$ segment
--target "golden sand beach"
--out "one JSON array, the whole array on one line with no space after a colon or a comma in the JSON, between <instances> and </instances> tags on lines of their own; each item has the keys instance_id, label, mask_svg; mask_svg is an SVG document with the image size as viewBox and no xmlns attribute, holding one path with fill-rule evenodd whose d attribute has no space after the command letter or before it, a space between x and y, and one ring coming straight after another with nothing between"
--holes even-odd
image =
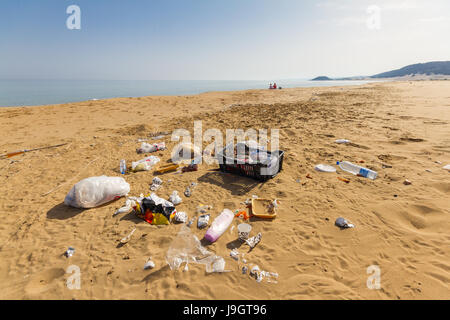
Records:
<instances>
[{"instance_id":1,"label":"golden sand beach","mask_svg":"<svg viewBox=\"0 0 450 320\"><path fill-rule=\"evenodd\" d=\"M68 144L59 148L30 152L0 161L0 299L450 299L450 173L442 167L450 163L450 81L404 81L372 83L359 86L213 92L189 96L123 98L35 107L0 108L0 153L62 143ZM285 151L283 170L274 178L264 183L247 178L215 171L218 166L202 164L196 172L160 175L164 182L157 195L167 199L174 189L181 194L192 181L198 184L189 198L182 196L183 202L176 208L192 217L198 204L212 204L212 220L225 208L232 210L243 209L242 202L254 195L280 201L277 218L272 221L252 220L252 235L262 232L262 242L244 256L248 263L279 274L278 283L259 282L240 271L241 265L229 256L237 238L236 228L230 229L207 249L225 258L227 273L206 274L204 265L190 264L189 271L171 271L165 260L166 253L181 225L153 226L131 214L111 216L125 202L123 198L97 208L83 210L68 207L62 202L70 188L81 179L99 175L118 176L119 159L126 159L127 163L144 158L135 151L140 145L138 139L164 131L171 132L178 128L193 129L194 120L202 120L203 128L280 129L280 148ZM379 173L376 181L354 176L341 170L333 174L314 171L314 166L320 163L333 165L342 160L358 163ZM124 177L131 187L130 197L147 194L154 175L151 171L126 174ZM82 273L80 290L66 288L67 267L77 265ZM381 273L380 290L367 288L367 267L377 265ZM164 162L169 161L171 148L176 144L169 136L163 139L170 148L154 153ZM340 230L333 224L337 217L344 217L356 225L353 229ZM126 245L118 244L135 226L137 231ZM142 270L150 255L157 266L151 270ZM72 257L66 258L63 254L70 245L77 249ZM201 239L206 231L193 227L192 231ZM351 144L335 144L335 139L350 139ZM247 253L248 247L243 245L237 250ZM337 177L348 178L350 183L341 182Z\"/></svg>"}]
</instances>

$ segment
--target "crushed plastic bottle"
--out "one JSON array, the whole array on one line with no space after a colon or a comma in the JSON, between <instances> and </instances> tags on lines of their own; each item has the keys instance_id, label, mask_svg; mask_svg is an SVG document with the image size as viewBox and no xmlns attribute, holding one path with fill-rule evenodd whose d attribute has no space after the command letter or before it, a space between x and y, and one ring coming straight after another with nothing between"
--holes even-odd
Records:
<instances>
[{"instance_id":1,"label":"crushed plastic bottle","mask_svg":"<svg viewBox=\"0 0 450 320\"><path fill-rule=\"evenodd\" d=\"M337 164L343 170L352 174L368 178L374 180L377 176L377 172L357 165L347 161L341 162L338 161Z\"/></svg>"},{"instance_id":2,"label":"crushed plastic bottle","mask_svg":"<svg viewBox=\"0 0 450 320\"><path fill-rule=\"evenodd\" d=\"M64 255L68 258L72 256L73 256L73 255L75 252L75 248L71 247L69 247L67 251L66 251Z\"/></svg>"},{"instance_id":3,"label":"crushed plastic bottle","mask_svg":"<svg viewBox=\"0 0 450 320\"><path fill-rule=\"evenodd\" d=\"M340 217L335 221L335 225L341 228L353 228L356 227L345 219L341 217Z\"/></svg>"}]
</instances>

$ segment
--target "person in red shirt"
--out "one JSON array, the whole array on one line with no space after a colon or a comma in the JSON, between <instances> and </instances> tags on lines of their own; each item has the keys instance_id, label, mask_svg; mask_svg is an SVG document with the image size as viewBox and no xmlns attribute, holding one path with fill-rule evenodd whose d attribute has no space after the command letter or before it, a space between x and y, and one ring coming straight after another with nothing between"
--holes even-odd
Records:
<instances>
[{"instance_id":1,"label":"person in red shirt","mask_svg":"<svg viewBox=\"0 0 450 320\"><path fill-rule=\"evenodd\" d=\"M276 83L274 83L273 88L273 89L277 89L277 87Z\"/></svg>"}]
</instances>

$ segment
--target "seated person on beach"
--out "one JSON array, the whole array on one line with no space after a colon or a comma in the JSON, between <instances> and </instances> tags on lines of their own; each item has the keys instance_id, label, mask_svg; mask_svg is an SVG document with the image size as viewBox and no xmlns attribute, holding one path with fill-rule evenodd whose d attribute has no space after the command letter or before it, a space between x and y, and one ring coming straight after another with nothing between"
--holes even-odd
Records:
<instances>
[{"instance_id":1,"label":"seated person on beach","mask_svg":"<svg viewBox=\"0 0 450 320\"><path fill-rule=\"evenodd\" d=\"M277 89L277 86L275 82L273 85L273 89Z\"/></svg>"}]
</instances>

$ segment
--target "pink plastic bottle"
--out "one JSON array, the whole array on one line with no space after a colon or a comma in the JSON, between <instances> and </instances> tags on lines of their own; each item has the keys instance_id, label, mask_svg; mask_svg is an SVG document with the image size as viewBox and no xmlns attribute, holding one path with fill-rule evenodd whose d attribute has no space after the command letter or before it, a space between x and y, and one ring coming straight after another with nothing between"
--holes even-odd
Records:
<instances>
[{"instance_id":1,"label":"pink plastic bottle","mask_svg":"<svg viewBox=\"0 0 450 320\"><path fill-rule=\"evenodd\" d=\"M228 209L224 209L220 215L213 221L210 227L207 231L204 238L210 242L214 242L225 232L232 222L234 217L234 215L232 211Z\"/></svg>"}]
</instances>

